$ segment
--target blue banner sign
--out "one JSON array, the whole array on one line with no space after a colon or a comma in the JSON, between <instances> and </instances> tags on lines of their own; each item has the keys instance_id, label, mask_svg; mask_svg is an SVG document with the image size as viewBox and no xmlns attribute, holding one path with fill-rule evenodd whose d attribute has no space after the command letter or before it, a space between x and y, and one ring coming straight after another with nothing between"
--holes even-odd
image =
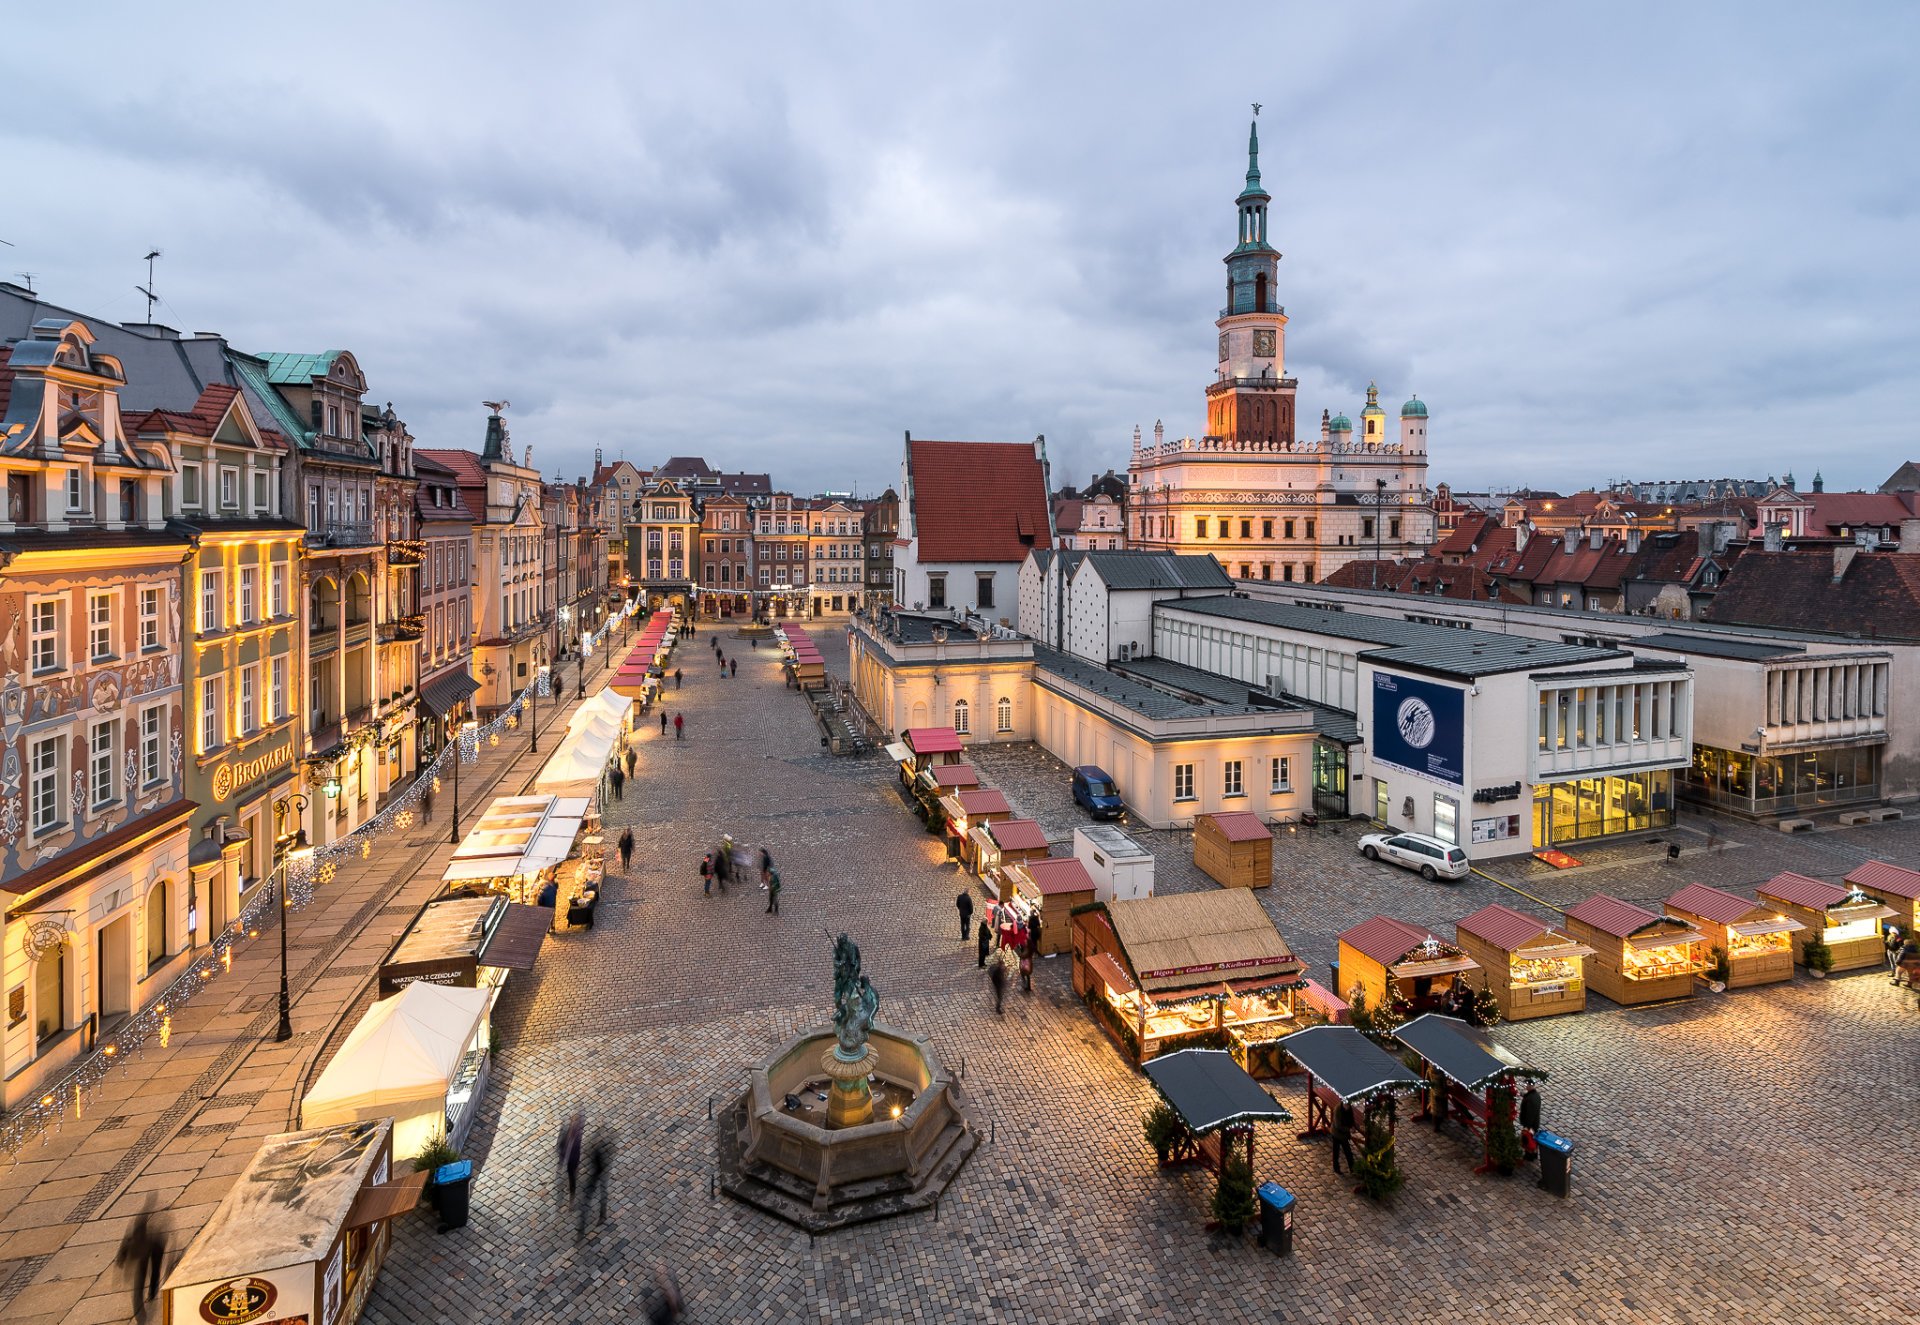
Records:
<instances>
[{"instance_id":1,"label":"blue banner sign","mask_svg":"<svg viewBox=\"0 0 1920 1325\"><path fill-rule=\"evenodd\" d=\"M1459 786L1464 785L1464 700L1459 689L1376 670L1374 679L1371 738L1371 755L1374 760L1411 773Z\"/></svg>"}]
</instances>

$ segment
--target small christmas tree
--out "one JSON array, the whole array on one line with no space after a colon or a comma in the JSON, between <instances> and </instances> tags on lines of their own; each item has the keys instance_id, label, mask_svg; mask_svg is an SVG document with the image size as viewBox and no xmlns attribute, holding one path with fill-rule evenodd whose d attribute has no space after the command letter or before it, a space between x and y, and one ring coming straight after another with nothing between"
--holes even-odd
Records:
<instances>
[{"instance_id":1,"label":"small christmas tree","mask_svg":"<svg viewBox=\"0 0 1920 1325\"><path fill-rule=\"evenodd\" d=\"M1474 993L1470 1011L1470 1018L1473 1024L1483 1027L1492 1027L1499 1021L1500 1013L1498 1001L1491 989L1483 987Z\"/></svg>"},{"instance_id":2,"label":"small christmas tree","mask_svg":"<svg viewBox=\"0 0 1920 1325\"><path fill-rule=\"evenodd\" d=\"M1489 1160L1501 1175L1511 1175L1523 1159L1521 1140L1515 1127L1515 1093L1511 1083L1494 1087L1489 1093L1489 1116L1487 1124L1487 1151Z\"/></svg>"},{"instance_id":3,"label":"small christmas tree","mask_svg":"<svg viewBox=\"0 0 1920 1325\"><path fill-rule=\"evenodd\" d=\"M1214 1219L1221 1229L1230 1233L1238 1233L1253 1219L1257 1211L1253 1174L1250 1162L1241 1154L1237 1145L1223 1167L1212 1201L1211 1211Z\"/></svg>"},{"instance_id":4,"label":"small christmas tree","mask_svg":"<svg viewBox=\"0 0 1920 1325\"><path fill-rule=\"evenodd\" d=\"M1376 1201L1383 1200L1397 1192L1404 1183L1404 1175L1398 1166L1393 1132L1370 1108L1362 1152L1352 1170L1365 1194Z\"/></svg>"}]
</instances>

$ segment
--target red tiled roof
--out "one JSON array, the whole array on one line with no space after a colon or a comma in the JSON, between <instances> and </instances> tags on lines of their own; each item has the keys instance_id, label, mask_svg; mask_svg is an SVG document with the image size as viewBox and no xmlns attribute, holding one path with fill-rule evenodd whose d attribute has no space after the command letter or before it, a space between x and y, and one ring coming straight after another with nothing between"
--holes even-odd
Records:
<instances>
[{"instance_id":1,"label":"red tiled roof","mask_svg":"<svg viewBox=\"0 0 1920 1325\"><path fill-rule=\"evenodd\" d=\"M1818 527L1833 528L1863 526L1899 526L1901 521L1916 514L1910 494L1862 492L1812 494L1809 499L1814 507L1808 519L1809 533Z\"/></svg>"},{"instance_id":2,"label":"red tiled roof","mask_svg":"<svg viewBox=\"0 0 1920 1325\"><path fill-rule=\"evenodd\" d=\"M1546 922L1498 903L1493 903L1456 922L1456 931L1469 933L1506 952L1512 952L1527 942L1549 931L1551 927Z\"/></svg>"},{"instance_id":3,"label":"red tiled roof","mask_svg":"<svg viewBox=\"0 0 1920 1325\"><path fill-rule=\"evenodd\" d=\"M1013 819L987 825L987 830L998 848L1002 850L1045 850L1048 845L1045 833L1036 821L1029 819Z\"/></svg>"},{"instance_id":4,"label":"red tiled roof","mask_svg":"<svg viewBox=\"0 0 1920 1325\"><path fill-rule=\"evenodd\" d=\"M964 812L969 816L1011 813L1011 808L1003 793L996 789L983 787L961 790L957 798Z\"/></svg>"},{"instance_id":5,"label":"red tiled roof","mask_svg":"<svg viewBox=\"0 0 1920 1325\"><path fill-rule=\"evenodd\" d=\"M1429 931L1386 916L1376 916L1340 934L1338 940L1385 966L1393 965L1430 937L1438 938Z\"/></svg>"},{"instance_id":6,"label":"red tiled roof","mask_svg":"<svg viewBox=\"0 0 1920 1325\"><path fill-rule=\"evenodd\" d=\"M908 466L913 497L913 524L920 564L947 562L1022 562L1033 549L1051 547L1049 502L1045 474L1033 444L952 442L914 439L908 442Z\"/></svg>"},{"instance_id":7,"label":"red tiled roof","mask_svg":"<svg viewBox=\"0 0 1920 1325\"><path fill-rule=\"evenodd\" d=\"M1846 888L1789 871L1781 873L1765 883L1757 886L1755 891L1763 899L1776 899L1816 910L1823 910L1844 900L1850 893Z\"/></svg>"},{"instance_id":8,"label":"red tiled roof","mask_svg":"<svg viewBox=\"0 0 1920 1325\"><path fill-rule=\"evenodd\" d=\"M1878 551L1853 553L1841 577L1835 578L1836 553L1847 549L1820 549L1773 552L1748 548L1733 565L1702 617L1707 621L1847 634L1920 639L1920 555L1908 552Z\"/></svg>"},{"instance_id":9,"label":"red tiled roof","mask_svg":"<svg viewBox=\"0 0 1920 1325\"><path fill-rule=\"evenodd\" d=\"M1056 531L1062 534L1079 531L1082 522L1084 503L1079 499L1062 499L1053 503L1054 520Z\"/></svg>"},{"instance_id":10,"label":"red tiled roof","mask_svg":"<svg viewBox=\"0 0 1920 1325\"><path fill-rule=\"evenodd\" d=\"M903 740L917 755L957 752L962 748L957 733L951 727L908 729L903 735Z\"/></svg>"},{"instance_id":11,"label":"red tiled roof","mask_svg":"<svg viewBox=\"0 0 1920 1325\"><path fill-rule=\"evenodd\" d=\"M1213 812L1205 817L1209 818L1223 837L1230 842L1253 841L1271 838L1272 834L1256 814L1245 811Z\"/></svg>"},{"instance_id":12,"label":"red tiled roof","mask_svg":"<svg viewBox=\"0 0 1920 1325\"><path fill-rule=\"evenodd\" d=\"M1601 893L1564 910L1566 918L1580 921L1602 932L1621 938L1625 938L1664 918L1656 913Z\"/></svg>"},{"instance_id":13,"label":"red tiled roof","mask_svg":"<svg viewBox=\"0 0 1920 1325\"><path fill-rule=\"evenodd\" d=\"M1434 548L1435 554L1465 556L1475 551L1489 528L1499 528L1498 523L1490 516L1476 513L1462 518L1459 524L1451 534Z\"/></svg>"},{"instance_id":14,"label":"red tiled roof","mask_svg":"<svg viewBox=\"0 0 1920 1325\"><path fill-rule=\"evenodd\" d=\"M1868 861L1846 875L1845 882L1871 891L1880 892L1910 899L1920 899L1920 872L1881 861Z\"/></svg>"},{"instance_id":15,"label":"red tiled roof","mask_svg":"<svg viewBox=\"0 0 1920 1325\"><path fill-rule=\"evenodd\" d=\"M1756 903L1701 883L1691 883L1667 899L1666 906L1720 924L1738 923L1760 907Z\"/></svg>"},{"instance_id":16,"label":"red tiled roof","mask_svg":"<svg viewBox=\"0 0 1920 1325\"><path fill-rule=\"evenodd\" d=\"M1095 882L1083 864L1075 857L1067 856L1028 861L1024 867L1042 894L1049 895L1060 893L1084 892L1089 893L1095 891Z\"/></svg>"}]
</instances>

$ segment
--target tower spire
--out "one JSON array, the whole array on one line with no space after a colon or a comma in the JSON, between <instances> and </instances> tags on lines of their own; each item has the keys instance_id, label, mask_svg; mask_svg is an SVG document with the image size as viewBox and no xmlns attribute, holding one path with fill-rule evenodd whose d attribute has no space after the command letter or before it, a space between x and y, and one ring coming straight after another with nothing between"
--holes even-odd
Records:
<instances>
[{"instance_id":1,"label":"tower spire","mask_svg":"<svg viewBox=\"0 0 1920 1325\"><path fill-rule=\"evenodd\" d=\"M1258 159L1257 117L1261 108L1261 103L1253 103L1254 118L1250 123L1249 146L1249 165L1246 177L1246 193L1261 192L1261 182Z\"/></svg>"}]
</instances>

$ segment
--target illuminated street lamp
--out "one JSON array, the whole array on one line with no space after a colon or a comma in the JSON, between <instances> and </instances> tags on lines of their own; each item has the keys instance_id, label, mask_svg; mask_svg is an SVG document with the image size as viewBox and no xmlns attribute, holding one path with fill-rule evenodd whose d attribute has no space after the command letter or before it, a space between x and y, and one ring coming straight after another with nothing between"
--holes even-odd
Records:
<instances>
[{"instance_id":1,"label":"illuminated street lamp","mask_svg":"<svg viewBox=\"0 0 1920 1325\"><path fill-rule=\"evenodd\" d=\"M287 929L290 916L288 891L291 863L296 857L305 860L313 855L305 828L299 823L309 804L307 796L296 794L281 798L274 806L276 833L274 847L279 876L278 892L280 905L280 979L278 995L278 1023L274 1037L277 1042L285 1042L293 1037L290 1015L290 1000ZM291 834L285 829L289 819L299 825Z\"/></svg>"}]
</instances>

